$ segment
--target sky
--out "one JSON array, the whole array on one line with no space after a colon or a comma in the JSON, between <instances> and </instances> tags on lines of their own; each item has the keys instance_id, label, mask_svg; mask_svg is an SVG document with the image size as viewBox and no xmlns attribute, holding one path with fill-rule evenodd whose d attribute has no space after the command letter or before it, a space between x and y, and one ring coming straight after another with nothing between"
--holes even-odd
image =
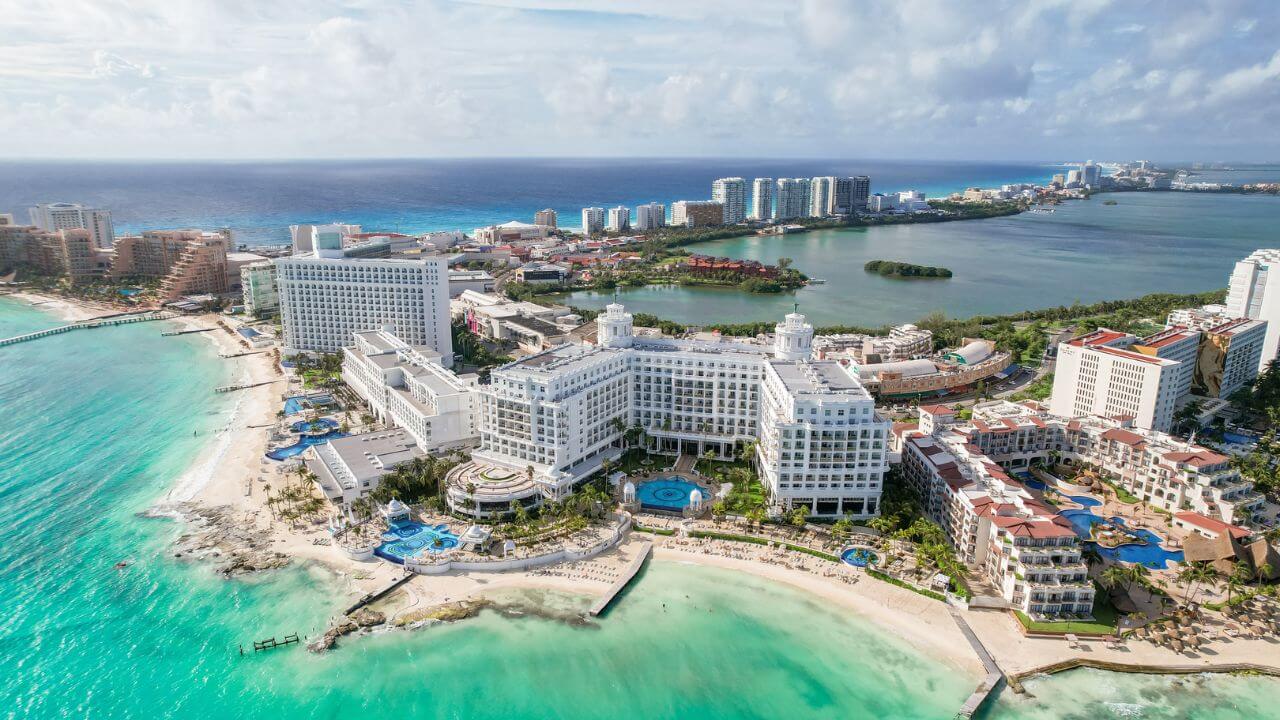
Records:
<instances>
[{"instance_id":1,"label":"sky","mask_svg":"<svg viewBox=\"0 0 1280 720\"><path fill-rule=\"evenodd\" d=\"M815 157L1025 160L1102 159L1280 161L1280 7L1275 0L492 0L488 2L288 0L0 0L0 157L187 159L500 156Z\"/></svg>"}]
</instances>

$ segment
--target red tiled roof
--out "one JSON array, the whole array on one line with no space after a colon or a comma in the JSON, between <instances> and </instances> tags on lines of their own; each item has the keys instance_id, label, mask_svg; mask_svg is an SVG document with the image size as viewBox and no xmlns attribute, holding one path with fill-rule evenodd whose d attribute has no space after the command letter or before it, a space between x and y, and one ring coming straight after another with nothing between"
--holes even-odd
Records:
<instances>
[{"instance_id":1,"label":"red tiled roof","mask_svg":"<svg viewBox=\"0 0 1280 720\"><path fill-rule=\"evenodd\" d=\"M919 412L937 415L955 415L955 410L954 409L945 405L929 405L919 407Z\"/></svg>"},{"instance_id":2,"label":"red tiled roof","mask_svg":"<svg viewBox=\"0 0 1280 720\"><path fill-rule=\"evenodd\" d=\"M1144 443L1144 438L1136 433L1118 428L1113 428L1106 431L1101 435L1102 439L1111 440L1130 446L1136 446Z\"/></svg>"},{"instance_id":3,"label":"red tiled roof","mask_svg":"<svg viewBox=\"0 0 1280 720\"><path fill-rule=\"evenodd\" d=\"M1126 333L1122 333L1104 329L1100 329L1093 332L1080 336L1069 341L1068 344L1079 347L1093 347L1113 342L1122 338L1126 337Z\"/></svg>"},{"instance_id":4,"label":"red tiled roof","mask_svg":"<svg viewBox=\"0 0 1280 720\"><path fill-rule=\"evenodd\" d=\"M1188 464L1194 467L1201 467L1220 464L1227 462L1229 458L1223 455L1204 449L1191 452L1176 452L1166 453L1163 457L1167 460L1176 463Z\"/></svg>"},{"instance_id":5,"label":"red tiled roof","mask_svg":"<svg viewBox=\"0 0 1280 720\"><path fill-rule=\"evenodd\" d=\"M996 516L991 519L993 523L1015 536L1022 536L1036 538L1045 538L1071 536L1075 534L1069 522L1059 516L1049 519L1032 519L1017 517Z\"/></svg>"},{"instance_id":6,"label":"red tiled roof","mask_svg":"<svg viewBox=\"0 0 1280 720\"><path fill-rule=\"evenodd\" d=\"M1209 517L1199 513L1183 511L1175 514L1175 518L1192 525L1220 534L1227 532L1231 537L1239 540L1251 535L1252 531L1242 527L1227 523L1217 519Z\"/></svg>"}]
</instances>

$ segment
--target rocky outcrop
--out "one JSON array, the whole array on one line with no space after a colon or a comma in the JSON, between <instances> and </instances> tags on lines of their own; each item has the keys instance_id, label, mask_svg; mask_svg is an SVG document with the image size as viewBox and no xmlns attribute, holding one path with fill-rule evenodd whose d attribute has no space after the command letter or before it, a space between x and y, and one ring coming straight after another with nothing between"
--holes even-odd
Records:
<instances>
[{"instance_id":1,"label":"rocky outcrop","mask_svg":"<svg viewBox=\"0 0 1280 720\"><path fill-rule=\"evenodd\" d=\"M270 530L252 521L237 517L229 506L207 507L192 503L180 503L176 505L155 510L150 514L175 517L187 523L189 529L176 540L174 558L212 562L219 574L231 577L280 568L289 564L290 558L272 548Z\"/></svg>"},{"instance_id":2,"label":"rocky outcrop","mask_svg":"<svg viewBox=\"0 0 1280 720\"><path fill-rule=\"evenodd\" d=\"M384 613L366 608L361 608L332 626L320 637L308 644L307 649L315 654L327 651L335 646L338 638L355 632L362 629L367 630L386 623L386 617Z\"/></svg>"}]
</instances>

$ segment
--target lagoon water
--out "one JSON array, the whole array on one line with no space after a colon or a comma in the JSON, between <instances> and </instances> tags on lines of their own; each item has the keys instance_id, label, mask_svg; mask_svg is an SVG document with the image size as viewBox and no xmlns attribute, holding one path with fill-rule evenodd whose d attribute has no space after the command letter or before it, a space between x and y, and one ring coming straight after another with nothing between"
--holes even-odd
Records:
<instances>
[{"instance_id":1,"label":"lagoon water","mask_svg":"<svg viewBox=\"0 0 1280 720\"><path fill-rule=\"evenodd\" d=\"M806 275L827 280L792 293L760 294L705 287L650 286L619 291L627 309L692 324L776 320L796 304L818 326L849 325L874 327L917 320L935 311L954 317L1002 313L1081 302L1134 297L1151 292L1201 292L1225 287L1234 263L1260 247L1274 247L1280 240L1280 197L1159 192L1106 194L1059 205L1054 213L1032 213L982 220L818 231L787 236L745 236L690 246L692 252L771 262L786 256ZM880 259L947 267L955 272L952 279L888 279L863 271L865 262ZM612 301L612 292L582 291L565 296L564 303L595 310Z\"/></svg>"},{"instance_id":2,"label":"lagoon water","mask_svg":"<svg viewBox=\"0 0 1280 720\"><path fill-rule=\"evenodd\" d=\"M227 419L234 399L210 391L230 378L207 341L198 335L160 338L160 324L140 324L69 333L0 350L0 501L5 520L0 526L0 716L8 718L332 718L336 717L561 720L615 717L724 719L852 717L950 718L976 681L918 653L890 635L795 589L729 571L655 562L613 612L587 629L530 616L512 618L490 613L458 624L351 641L323 657L293 648L242 658L237 647L253 639L292 632L314 634L345 599L343 584L326 572L300 566L249 580L228 581L171 557L170 544L180 525L138 515L163 498ZM1280 688L1272 679L1213 678L1175 687L1165 678L1102 675L1102 684L1071 674L1032 683L1035 698L1002 698L989 717L1108 717L1094 709L1139 705L1153 709L1136 717L1280 717L1273 704L1252 704ZM0 337L51 326L58 320L12 299L0 298ZM569 610L586 604L580 597L532 598Z\"/></svg>"}]
</instances>

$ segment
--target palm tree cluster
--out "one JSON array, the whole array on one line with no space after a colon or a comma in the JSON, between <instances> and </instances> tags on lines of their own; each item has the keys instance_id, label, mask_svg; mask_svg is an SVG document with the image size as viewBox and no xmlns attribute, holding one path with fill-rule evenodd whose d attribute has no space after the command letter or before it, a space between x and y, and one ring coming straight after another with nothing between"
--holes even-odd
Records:
<instances>
[{"instance_id":1,"label":"palm tree cluster","mask_svg":"<svg viewBox=\"0 0 1280 720\"><path fill-rule=\"evenodd\" d=\"M274 518L296 523L300 520L313 521L329 507L327 501L315 492L312 473L303 466L299 466L297 472L290 476L294 480L273 492L269 488L266 503Z\"/></svg>"},{"instance_id":2,"label":"palm tree cluster","mask_svg":"<svg viewBox=\"0 0 1280 720\"><path fill-rule=\"evenodd\" d=\"M445 488L444 480L447 474L457 463L450 459L431 456L421 456L402 464L382 478L377 488L370 493L370 497L374 502L385 504L394 498L409 504L422 503L441 496Z\"/></svg>"}]
</instances>

